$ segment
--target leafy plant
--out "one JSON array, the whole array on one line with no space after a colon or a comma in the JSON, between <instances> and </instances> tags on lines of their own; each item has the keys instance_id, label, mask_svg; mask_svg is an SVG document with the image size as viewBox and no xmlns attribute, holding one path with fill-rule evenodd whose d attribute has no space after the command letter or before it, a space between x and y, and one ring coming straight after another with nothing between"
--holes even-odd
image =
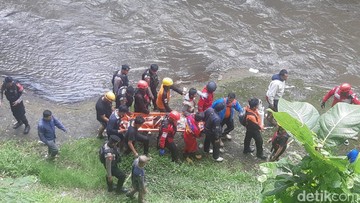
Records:
<instances>
[{"instance_id":1,"label":"leafy plant","mask_svg":"<svg viewBox=\"0 0 360 203\"><path fill-rule=\"evenodd\" d=\"M279 103L279 112L272 112L277 122L286 130L303 146L308 154L296 163L291 163L289 159L283 159L278 162L270 162L261 164L260 168L264 174L257 179L263 184L262 194L263 196L262 202L297 202L301 201L301 195L308 194L316 195L326 191L329 194L344 194L348 197L356 197L359 192L360 180L360 161L356 161L352 164L349 163L345 156L333 156L330 151L338 144L344 142L345 139L357 139L357 135L360 127L360 119L356 119L360 114L360 106L339 103L321 116L312 105L305 102L291 102L281 99ZM329 199L322 199L321 201L325 202Z\"/></svg>"}]
</instances>

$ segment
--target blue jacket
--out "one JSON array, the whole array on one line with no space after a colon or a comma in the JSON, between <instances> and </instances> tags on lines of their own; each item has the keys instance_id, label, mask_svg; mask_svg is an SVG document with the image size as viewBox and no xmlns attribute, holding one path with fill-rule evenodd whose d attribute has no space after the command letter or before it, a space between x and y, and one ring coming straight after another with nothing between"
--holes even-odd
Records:
<instances>
[{"instance_id":1,"label":"blue jacket","mask_svg":"<svg viewBox=\"0 0 360 203\"><path fill-rule=\"evenodd\" d=\"M274 80L278 80L283 81L285 80L282 80L281 76L278 74L274 74L271 79Z\"/></svg>"},{"instance_id":2,"label":"blue jacket","mask_svg":"<svg viewBox=\"0 0 360 203\"><path fill-rule=\"evenodd\" d=\"M67 131L61 122L58 120L53 116L52 116L51 120L49 120L41 119L38 124L38 133L39 137L42 142L47 143L47 141L55 140L56 137L55 132L55 126L65 132Z\"/></svg>"},{"instance_id":3,"label":"blue jacket","mask_svg":"<svg viewBox=\"0 0 360 203\"><path fill-rule=\"evenodd\" d=\"M234 113L234 109L240 113L243 112L243 108L241 106L238 102L239 101L235 100L232 103L232 104L230 112L230 118L233 119ZM228 105L226 103L228 100L227 96L226 98L222 98L218 99L217 100L213 102L212 107L213 109L218 103L225 102L226 106ZM221 120L222 121L225 117L226 108L223 109L223 110L219 112L219 116Z\"/></svg>"}]
</instances>

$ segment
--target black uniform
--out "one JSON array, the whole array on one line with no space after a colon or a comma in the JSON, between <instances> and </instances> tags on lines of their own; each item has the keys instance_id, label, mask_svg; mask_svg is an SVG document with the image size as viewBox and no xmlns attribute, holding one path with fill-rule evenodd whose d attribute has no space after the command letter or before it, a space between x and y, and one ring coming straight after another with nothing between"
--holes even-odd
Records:
<instances>
[{"instance_id":1,"label":"black uniform","mask_svg":"<svg viewBox=\"0 0 360 203\"><path fill-rule=\"evenodd\" d=\"M123 86L127 86L125 87L129 86L129 80L127 75L123 74L122 75L120 71L118 71L118 72L113 78L113 90L114 94L116 94L117 96L119 88L121 88Z\"/></svg>"},{"instance_id":2,"label":"black uniform","mask_svg":"<svg viewBox=\"0 0 360 203\"><path fill-rule=\"evenodd\" d=\"M112 136L110 135L115 135L119 137L122 140L124 140L124 136L123 134L118 132L121 121L121 119L117 114L118 110L115 110L111 115L109 119L109 121L106 128L108 137Z\"/></svg>"},{"instance_id":3,"label":"black uniform","mask_svg":"<svg viewBox=\"0 0 360 203\"><path fill-rule=\"evenodd\" d=\"M146 136L139 133L137 128L133 127L132 124L135 121L133 120L132 119L126 133L125 134L125 143L128 143L128 141L132 141L133 145L135 144L135 141L138 141L142 143L144 148L144 154L147 155L149 151L149 138ZM127 149L125 153L127 154L131 152L131 150L127 144Z\"/></svg>"},{"instance_id":4,"label":"black uniform","mask_svg":"<svg viewBox=\"0 0 360 203\"><path fill-rule=\"evenodd\" d=\"M138 89L135 95L135 101L134 108L134 112L149 114L150 113L149 108L148 108L150 104L150 100L148 96L146 94L146 90Z\"/></svg>"},{"instance_id":5,"label":"black uniform","mask_svg":"<svg viewBox=\"0 0 360 203\"><path fill-rule=\"evenodd\" d=\"M157 99L157 88L159 84L159 82L158 75L155 73L153 73L149 70L151 69L147 69L142 75L142 80L145 80L145 77L148 76L150 77L150 86L149 84L152 93L154 97L152 101L153 105L154 105L154 109L157 109L156 101Z\"/></svg>"},{"instance_id":6,"label":"black uniform","mask_svg":"<svg viewBox=\"0 0 360 203\"><path fill-rule=\"evenodd\" d=\"M117 108L121 105L125 105L129 107L131 107L133 103L134 99L134 89L131 85L129 86L123 86L119 88L117 93L116 96L116 108Z\"/></svg>"},{"instance_id":7,"label":"black uniform","mask_svg":"<svg viewBox=\"0 0 360 203\"><path fill-rule=\"evenodd\" d=\"M112 107L111 103L107 102L102 99L103 97L102 95L98 100L96 104L96 108L97 120L105 127L107 126L107 122L103 120L101 116L104 115L109 119L112 112Z\"/></svg>"},{"instance_id":8,"label":"black uniform","mask_svg":"<svg viewBox=\"0 0 360 203\"><path fill-rule=\"evenodd\" d=\"M102 164L104 165L105 169L107 169L106 162L106 158L108 158L108 155L111 154L113 160L111 162L111 176L115 176L118 180L117 185L116 192L121 192L123 188L122 188L126 177L125 173L121 171L118 167L118 164L121 160L119 150L116 145L114 147L110 147L106 142L100 149L99 153L99 157ZM106 177L106 181L108 186L108 190L110 193L113 189L113 187L112 182L109 181L107 176Z\"/></svg>"},{"instance_id":9,"label":"black uniform","mask_svg":"<svg viewBox=\"0 0 360 203\"><path fill-rule=\"evenodd\" d=\"M14 102L18 100L21 96L23 92L23 86L17 81L12 81L12 78L11 80L11 86L7 87L5 80L2 85L1 90L1 100L3 97L3 93L5 93L5 95L10 104L11 110L13 114L13 115L19 124L21 123L25 124L25 126L29 128L29 124L27 119L25 115L25 108L24 104L22 100L18 104L14 106Z\"/></svg>"},{"instance_id":10,"label":"black uniform","mask_svg":"<svg viewBox=\"0 0 360 203\"><path fill-rule=\"evenodd\" d=\"M221 134L222 130L221 125L221 120L219 116L215 111L214 109L210 107L204 113L205 119L204 117L205 124L203 133L204 132L206 136L204 142L204 151L208 153L210 146L210 142L213 146L213 158L215 159L219 158L220 152L220 143L215 141L219 139L220 139Z\"/></svg>"}]
</instances>

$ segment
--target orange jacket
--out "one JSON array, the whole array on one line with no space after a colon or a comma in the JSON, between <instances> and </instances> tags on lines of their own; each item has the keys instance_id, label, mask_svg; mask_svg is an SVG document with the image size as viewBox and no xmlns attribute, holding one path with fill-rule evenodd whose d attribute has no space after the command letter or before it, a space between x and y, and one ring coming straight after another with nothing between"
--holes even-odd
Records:
<instances>
[{"instance_id":1,"label":"orange jacket","mask_svg":"<svg viewBox=\"0 0 360 203\"><path fill-rule=\"evenodd\" d=\"M168 103L169 105L170 97L170 89L166 90L168 91L163 91L165 90L162 84L158 93L156 103L157 105L160 110L164 110L169 111L169 110L165 108L168 107L169 109Z\"/></svg>"},{"instance_id":2,"label":"orange jacket","mask_svg":"<svg viewBox=\"0 0 360 203\"><path fill-rule=\"evenodd\" d=\"M246 128L252 130L261 130L263 129L263 125L261 123L261 118L259 113L257 109L251 109L248 107L247 106L245 110L248 112L252 112L246 116L247 124Z\"/></svg>"}]
</instances>

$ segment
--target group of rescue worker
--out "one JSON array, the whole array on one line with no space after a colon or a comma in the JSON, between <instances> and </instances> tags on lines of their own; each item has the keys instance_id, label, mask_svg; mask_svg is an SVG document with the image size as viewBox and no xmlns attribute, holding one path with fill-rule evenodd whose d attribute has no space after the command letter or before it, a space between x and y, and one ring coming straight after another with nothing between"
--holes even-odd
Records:
<instances>
[{"instance_id":1,"label":"group of rescue worker","mask_svg":"<svg viewBox=\"0 0 360 203\"><path fill-rule=\"evenodd\" d=\"M160 156L164 156L167 148L171 155L171 159L175 162L179 161L179 150L174 140L180 118L184 116L185 124L183 136L184 142L183 157L187 162L191 162L195 159L201 159L203 155L199 154L197 140L204 135L203 151L212 155L215 161L220 162L224 160L219 154L224 151L222 139L232 140L230 132L234 130L235 122L235 111L238 111L239 119L244 118L243 124L246 128L243 153L247 154L255 151L250 145L252 139L254 139L256 148L256 156L263 160L267 158L264 153L261 133L264 129L264 122L260 113L261 100L257 98L248 99L248 104L244 109L236 99L235 93L229 92L225 98L214 99L214 94L218 85L213 81L208 82L201 91L191 87L188 91L182 90L176 86L171 78L165 77L160 81L157 73L160 67L156 64L152 64L143 73L140 80L136 82L136 87L131 86L128 76L130 65L122 65L120 70L114 72L112 80L113 89L100 97L95 105L97 118L101 125L98 131L98 138L108 138L99 151L99 157L107 172L106 179L108 190L123 193L128 192L123 187L126 175L118 168L117 164L120 160L121 149L125 155L132 153L136 159L133 166L132 177L136 183L128 196L132 196L135 192L139 192L139 202L143 201L146 191L144 173L144 167L149 159L149 137L147 133L142 134L139 129L145 122L144 117L140 115L130 120L126 127L123 123L123 118L131 115L130 109L133 105L134 112L146 115L153 111L165 112L165 114L159 126L157 140L157 146ZM10 104L11 110L17 122L12 128L17 128L25 124L24 134L29 133L30 126L25 114L25 109L22 98L23 88L19 81L15 80L11 77L6 77L1 87L1 106L4 92ZM285 83L288 77L288 71L284 69L273 75L266 94L266 100L271 110L278 111L278 101L283 96L285 89ZM352 92L350 84L344 83L330 90L322 99L321 108L325 108L325 102L334 95L332 106L339 102L344 102L356 104L360 104L359 98ZM282 127L277 125L277 129L272 139L267 142L272 142L270 161L277 161L286 148L289 136ZM184 100L180 112L171 108L170 99L171 90L183 96ZM143 155L140 155L135 146L135 142L141 142L143 146ZM118 179L118 186L114 189L112 182L112 175ZM268 121L276 126L274 119L268 114ZM44 117L52 119L51 114L44 111ZM61 130L67 130L59 124ZM149 109L152 103L153 109Z\"/></svg>"}]
</instances>

